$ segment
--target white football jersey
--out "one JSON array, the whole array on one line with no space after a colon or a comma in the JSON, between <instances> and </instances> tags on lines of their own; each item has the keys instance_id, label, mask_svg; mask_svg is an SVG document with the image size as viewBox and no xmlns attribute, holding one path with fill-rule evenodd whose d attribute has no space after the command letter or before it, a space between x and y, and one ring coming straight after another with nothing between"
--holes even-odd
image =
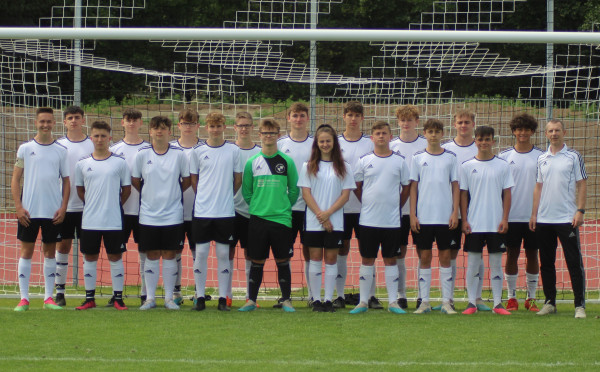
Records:
<instances>
[{"instance_id":1,"label":"white football jersey","mask_svg":"<svg viewBox=\"0 0 600 372\"><path fill-rule=\"evenodd\" d=\"M190 187L184 191L183 196L184 221L191 221L192 219L193 209L195 197L195 194L192 187ZM178 140L174 140L169 143L175 147L181 148L186 155L188 159L188 164L190 161L191 155L195 146L204 142L200 140L192 147L184 147L180 144Z\"/></svg>"},{"instance_id":2,"label":"white football jersey","mask_svg":"<svg viewBox=\"0 0 600 372\"><path fill-rule=\"evenodd\" d=\"M336 174L332 162L328 161L320 161L319 165L319 169L316 176L309 175L307 167L307 162L303 164L299 177L298 186L301 187L309 188L314 199L321 210L328 210L340 196L343 190L354 190L356 186L350 165L345 161L346 173L343 180ZM313 211L307 205L305 220L305 225L306 231L325 231ZM344 231L343 216L343 209L339 209L331 215L329 219L332 224L335 231Z\"/></svg>"},{"instance_id":3,"label":"white football jersey","mask_svg":"<svg viewBox=\"0 0 600 372\"><path fill-rule=\"evenodd\" d=\"M194 217L213 218L233 217L235 215L234 202L234 192L233 187L234 173L242 173L243 170L240 161L240 150L238 146L233 143L225 141L221 146L216 147L212 147L206 143L201 144L195 147L190 159L190 174L198 174L198 179L197 192L194 205Z\"/></svg>"},{"instance_id":4,"label":"white football jersey","mask_svg":"<svg viewBox=\"0 0 600 372\"><path fill-rule=\"evenodd\" d=\"M86 136L85 140L79 141L72 141L67 138L69 137L63 136L56 141L66 147L68 151L67 156L67 161L69 168L69 173L73 175L70 179L71 192L69 198L67 212L82 212L84 206L77 194L75 186L75 178L74 176L76 163L81 159L90 155L94 150L94 146L90 138Z\"/></svg>"},{"instance_id":5,"label":"white football jersey","mask_svg":"<svg viewBox=\"0 0 600 372\"><path fill-rule=\"evenodd\" d=\"M515 184L511 191L511 208L509 216L509 222L528 222L531 216L533 201L533 192L536 183L537 169L537 163L538 157L544 152L535 146L528 152L522 153L517 151L514 146L501 152L498 157L507 161L513 177Z\"/></svg>"},{"instance_id":6,"label":"white football jersey","mask_svg":"<svg viewBox=\"0 0 600 372\"><path fill-rule=\"evenodd\" d=\"M460 168L462 163L473 158L477 155L478 151L474 140L469 146L461 146L457 144L453 139L441 145L443 148L452 152L456 154L459 167L459 183L461 175ZM459 210L459 218L461 218L461 214Z\"/></svg>"},{"instance_id":7,"label":"white football jersey","mask_svg":"<svg viewBox=\"0 0 600 372\"><path fill-rule=\"evenodd\" d=\"M502 202L503 190L511 188L515 185L507 162L495 156L492 159L484 161L478 160L474 158L463 163L461 167L460 188L469 192L470 200L467 213L472 232L497 232L499 224L502 220L503 212Z\"/></svg>"},{"instance_id":8,"label":"white football jersey","mask_svg":"<svg viewBox=\"0 0 600 372\"><path fill-rule=\"evenodd\" d=\"M427 140L423 136L419 135L414 141L408 142L403 141L398 137L390 142L390 149L404 156L408 167L410 172L412 164L412 159L415 153L419 151L423 151L428 145ZM410 215L410 199L408 199L406 203L402 209L402 215Z\"/></svg>"},{"instance_id":9,"label":"white football jersey","mask_svg":"<svg viewBox=\"0 0 600 372\"><path fill-rule=\"evenodd\" d=\"M140 199L139 223L152 226L169 226L183 223L183 209L180 179L189 176L189 165L186 156L180 148L170 146L165 154L157 154L151 146L141 148L135 158L132 177L143 179L143 184Z\"/></svg>"},{"instance_id":10,"label":"white football jersey","mask_svg":"<svg viewBox=\"0 0 600 372\"><path fill-rule=\"evenodd\" d=\"M110 151L119 156L123 157L127 163L131 172L133 171L134 159L140 149L150 145L147 141L143 141L137 144L128 144L121 140L110 147ZM136 189L132 187L131 194L127 201L123 206L124 215L139 215L140 202L139 193Z\"/></svg>"},{"instance_id":11,"label":"white football jersey","mask_svg":"<svg viewBox=\"0 0 600 372\"><path fill-rule=\"evenodd\" d=\"M125 159L112 153L107 159L99 160L94 159L92 155L82 159L76 164L75 173L75 180L76 186L85 186L85 206L83 210L82 225L82 229L91 230L122 230L122 217L120 199L121 187L131 185L131 175Z\"/></svg>"},{"instance_id":12,"label":"white football jersey","mask_svg":"<svg viewBox=\"0 0 600 372\"><path fill-rule=\"evenodd\" d=\"M308 161L310 157L314 140L313 135L308 135L304 141L294 141L288 134L279 138L277 144L278 150L288 156L293 160L297 170L301 169L304 162ZM301 194L300 194L296 202L292 208L293 211L305 211L306 205Z\"/></svg>"},{"instance_id":13,"label":"white football jersey","mask_svg":"<svg viewBox=\"0 0 600 372\"><path fill-rule=\"evenodd\" d=\"M409 173L407 164L403 156L393 151L392 154L386 157L380 157L372 153L363 156L359 160L355 173L355 178L356 182L363 182L362 191L362 206L360 214L359 224L364 226L386 228L396 228L400 227L400 194L402 187L409 185Z\"/></svg>"},{"instance_id":14,"label":"white football jersey","mask_svg":"<svg viewBox=\"0 0 600 372\"><path fill-rule=\"evenodd\" d=\"M242 189L241 187L234 196L234 203L235 211L239 214L247 218L250 218L249 209L248 205L244 199L242 193ZM243 171L245 165L250 158L261 151L261 146L256 145L249 149L244 149L240 148L240 163Z\"/></svg>"},{"instance_id":15,"label":"white football jersey","mask_svg":"<svg viewBox=\"0 0 600 372\"><path fill-rule=\"evenodd\" d=\"M338 135L338 139L344 160L349 163L352 168L354 173L357 164L361 156L368 154L374 150L374 144L368 135L362 135L357 141L351 141L346 139L343 134ZM349 200L345 205L343 209L344 213L352 213L356 214L360 213L361 207L361 203L353 192L351 192Z\"/></svg>"}]
</instances>

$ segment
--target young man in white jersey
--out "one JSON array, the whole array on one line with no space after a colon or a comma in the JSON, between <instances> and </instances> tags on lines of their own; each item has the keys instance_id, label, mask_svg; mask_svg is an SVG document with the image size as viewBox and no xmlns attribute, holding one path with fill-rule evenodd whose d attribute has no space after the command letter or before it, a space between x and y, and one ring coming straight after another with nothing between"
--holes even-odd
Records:
<instances>
[{"instance_id":1,"label":"young man in white jersey","mask_svg":"<svg viewBox=\"0 0 600 372\"><path fill-rule=\"evenodd\" d=\"M143 140L139 133L143 123L141 111L132 108L128 108L123 112L121 123L124 129L124 136L122 140L114 144L110 147L110 151L119 156L125 158L131 172L133 168L135 156L140 149L149 145L149 143ZM123 224L122 250L125 251L131 235L133 233L134 242L139 245L139 211L140 203L138 190L132 187L130 196L123 206L124 217ZM144 277L144 266L146 258L146 253L140 252L138 247L140 270L140 278L141 284L140 293L141 305L146 301L146 289ZM113 301L112 297L107 306L113 306Z\"/></svg>"},{"instance_id":2,"label":"young man in white jersey","mask_svg":"<svg viewBox=\"0 0 600 372\"><path fill-rule=\"evenodd\" d=\"M94 146L93 153L77 162L74 175L77 194L81 201L85 202L82 219L81 250L84 256L83 266L84 280L86 295L84 302L75 309L80 310L86 310L96 307L95 296L97 269L97 263L99 256L101 243L103 242L110 265L110 272L112 283L114 306L117 310L127 310L122 297L125 275L121 249L122 241L122 205L130 195L131 185L131 175L125 159L112 153L109 149L111 138L111 126L103 121L96 121L91 125L90 136Z\"/></svg>"},{"instance_id":3,"label":"young man in white jersey","mask_svg":"<svg viewBox=\"0 0 600 372\"><path fill-rule=\"evenodd\" d=\"M516 291L518 275L518 261L522 243L526 254L526 273L527 295L525 303L525 308L536 313L539 309L535 302L539 271L537 243L534 232L529 229L529 220L531 216L533 191L536 183L537 169L537 159L544 152L532 144L531 139L538 126L537 120L529 114L523 113L513 117L509 124L516 141L514 146L501 152L498 157L507 161L515 182L515 186L510 193L512 199L506 243L507 247L507 256L505 266L505 276L508 292L508 301L506 307L507 311L518 311L518 302L516 296Z\"/></svg>"},{"instance_id":4,"label":"young man in white jersey","mask_svg":"<svg viewBox=\"0 0 600 372\"><path fill-rule=\"evenodd\" d=\"M582 156L576 151L567 147L564 141L566 133L564 125L561 121L554 119L546 124L545 133L550 145L547 152L543 153L538 159L537 178L533 196L533 207L530 222L530 228L535 231L540 255L540 269L545 297L545 304L537 314L544 315L556 313L556 271L555 267L557 243L560 239L571 281L574 296L575 318L586 318L585 307L585 274L582 257L579 235L579 227L583 225L586 202L587 188L586 182L587 176Z\"/></svg>"},{"instance_id":5,"label":"young man in white jersey","mask_svg":"<svg viewBox=\"0 0 600 372\"><path fill-rule=\"evenodd\" d=\"M249 207L243 197L241 188L234 195L235 216L234 227L234 240L230 245L230 259L231 271L233 274L233 260L235 256L235 251L238 241L244 252L246 283L246 293L249 293L249 279L251 265L252 261L248 255L247 246L248 248L248 225L250 216L249 211ZM251 114L247 112L237 112L234 128L236 133L236 144L240 150L240 163L243 168L249 158L260 152L261 147L252 141L253 127L253 119ZM232 289L231 279L228 290L228 306L231 307Z\"/></svg>"},{"instance_id":6,"label":"young man in white jersey","mask_svg":"<svg viewBox=\"0 0 600 372\"><path fill-rule=\"evenodd\" d=\"M139 231L140 235L139 251L146 254L144 274L147 292L147 299L139 310L148 310L156 307L155 294L159 279L161 256L163 260L163 280L165 295L164 306L170 310L178 310L179 306L173 302L173 294L177 273L176 252L182 249L183 243L183 210L182 197L183 193L190 185L189 163L186 156L181 149L170 145L169 140L171 133L172 120L162 116L157 116L150 119L149 128L152 144L139 150L134 160L134 165L132 173L132 184L140 193Z\"/></svg>"},{"instance_id":7,"label":"young man in white jersey","mask_svg":"<svg viewBox=\"0 0 600 372\"><path fill-rule=\"evenodd\" d=\"M60 239L60 225L65 217L70 193L69 170L67 159L67 149L52 138L52 130L56 124L53 109L49 108L39 108L36 112L35 124L37 131L36 136L30 141L19 146L11 182L11 192L15 207L18 221L17 237L21 242L18 266L18 277L21 299L14 311L25 311L29 309L29 284L31 273L31 262L39 230L42 229L42 251L44 256L43 271L45 288L44 293L44 309L63 309L57 305L52 297L55 281L56 262L55 257L56 244ZM21 181L24 177L23 189L21 191Z\"/></svg>"},{"instance_id":8,"label":"young man in white jersey","mask_svg":"<svg viewBox=\"0 0 600 372\"><path fill-rule=\"evenodd\" d=\"M441 147L441 140L443 136L443 125L439 120L429 119L424 125L424 134L428 144L424 151L419 151L414 154L411 169L410 222L414 240L420 252L420 267L418 280L422 301L415 313L420 314L431 312L429 297L432 277L431 266L433 241L437 244L439 255L442 302L441 312L447 314L457 314L451 303L452 271L450 264L451 255L450 251L451 231L457 227L459 204L458 163L455 154Z\"/></svg>"},{"instance_id":9,"label":"young man in white jersey","mask_svg":"<svg viewBox=\"0 0 600 372\"><path fill-rule=\"evenodd\" d=\"M199 117L196 111L189 109L184 109L179 113L178 122L178 127L180 134L180 138L170 142L171 145L182 149L187 156L189 162L194 147L198 145L202 142L198 137L199 121ZM195 194L194 190L190 186L183 194L184 221L183 226L185 237L187 237L189 247L192 252L193 257L195 257L195 244L192 234L192 217ZM176 258L178 270L174 291L174 302L178 305L183 304L183 298L181 294L181 287L182 265L181 259L182 251L176 252Z\"/></svg>"},{"instance_id":10,"label":"young man in white jersey","mask_svg":"<svg viewBox=\"0 0 600 372\"><path fill-rule=\"evenodd\" d=\"M240 150L235 144L225 141L224 136L226 116L218 112L212 112L207 115L205 120L208 137L205 143L195 146L190 158L190 170L192 187L196 193L192 226L194 239L196 246L196 255L193 269L196 288L196 303L192 309L198 311L205 310L205 291L208 268L207 264L210 248L210 242L214 240L217 260L218 293L219 291L218 310L223 311L230 311L226 298L232 272L229 257L229 245L233 242L235 213L234 204L234 195L241 186L241 177L242 167L240 163Z\"/></svg>"},{"instance_id":11,"label":"young man in white jersey","mask_svg":"<svg viewBox=\"0 0 600 372\"><path fill-rule=\"evenodd\" d=\"M459 169L462 163L475 157L478 151L473 135L475 128L475 113L467 109L460 109L455 112L453 119L453 125L458 133L454 139L443 144L442 147L456 154L458 159ZM459 227L452 232L451 249L452 285L452 292L451 303L453 304L454 291L457 272L456 261L461 245L462 234L461 225L461 215L459 212ZM477 298L476 303L478 311L491 311L491 308L485 304L481 297L482 296L484 265L482 261L479 269L480 275L480 282L477 291ZM441 305L433 308L435 310L441 310Z\"/></svg>"},{"instance_id":12,"label":"young man in white jersey","mask_svg":"<svg viewBox=\"0 0 600 372\"><path fill-rule=\"evenodd\" d=\"M57 142L66 147L68 151L67 156L71 184L70 188L72 191L70 195L65 218L61 226L61 234L62 240L56 244L56 276L55 280L56 294L55 302L60 306L66 306L66 301L64 296L67 277L69 255L71 251L72 241L75 237L81 238L81 223L83 208L83 203L79 198L76 191L74 172L76 163L82 158L90 155L94 148L92 143L88 136L84 133L83 128L85 123L84 112L79 106L70 106L63 111L64 124L67 131L66 136L58 139Z\"/></svg>"},{"instance_id":13,"label":"young man in white jersey","mask_svg":"<svg viewBox=\"0 0 600 372\"><path fill-rule=\"evenodd\" d=\"M298 171L302 168L303 163L309 160L313 141L313 136L309 134L309 109L304 103L298 102L291 105L287 114L287 120L290 128L288 134L279 138L277 144L278 150L292 158ZM310 255L308 247L304 245L303 241L305 213L306 205L301 194L296 203L292 208L292 233L295 238L300 234L300 240L302 247L302 252L305 262L305 280L308 289L309 307L312 305L312 294L309 282L309 275ZM274 306L281 308L281 300Z\"/></svg>"},{"instance_id":14,"label":"young man in white jersey","mask_svg":"<svg viewBox=\"0 0 600 372\"><path fill-rule=\"evenodd\" d=\"M416 129L419 124L419 111L417 107L409 104L396 108L396 115L400 132L399 136L390 142L390 148L404 156L410 172L412 161L413 156L416 152L424 150L427 146L427 141L423 136L419 135ZM400 244L401 252L398 259L397 264L399 271L399 297L398 302L401 308L405 309L408 308L406 290L406 273L405 258L407 253L408 239L411 230L410 217L410 201L407 202L402 209L402 216ZM416 307L418 308L421 302L421 295L419 291ZM420 260L420 252L417 246L417 253ZM420 267L420 262L417 271L418 274Z\"/></svg>"},{"instance_id":15,"label":"young man in white jersey","mask_svg":"<svg viewBox=\"0 0 600 372\"><path fill-rule=\"evenodd\" d=\"M476 303L478 293L477 291L481 275L479 271L482 261L483 246L487 246L491 275L491 284L494 303L493 312L500 315L511 315L502 304L502 253L506 251L505 239L508 228L508 219L511 203L511 188L515 185L507 162L495 156L492 151L495 142L494 137L494 129L487 126L480 126L475 131L475 140L478 150L477 155L472 159L465 162L461 165L460 190L461 188L460 204L462 219L462 230L465 235L464 249L468 254L468 260L466 280L469 303L463 314L468 315L476 313L478 309Z\"/></svg>"},{"instance_id":16,"label":"young man in white jersey","mask_svg":"<svg viewBox=\"0 0 600 372\"><path fill-rule=\"evenodd\" d=\"M401 221L401 209L409 195L409 172L404 157L390 149L391 131L389 124L382 121L377 121L372 125L371 136L374 146L374 151L361 157L355 169L355 178L362 203L359 225L360 231L360 243L359 247L362 259L359 274L360 302L349 314L357 314L367 311L371 285L372 285L375 261L381 244L381 253L385 267L385 278L388 295L388 310L393 313L404 315L405 311L398 305L397 299L398 293L398 275L397 258L400 252L399 244Z\"/></svg>"},{"instance_id":17,"label":"young man in white jersey","mask_svg":"<svg viewBox=\"0 0 600 372\"><path fill-rule=\"evenodd\" d=\"M351 167L355 167L360 157L373 151L374 145L370 137L362 132L362 125L364 118L364 107L359 101L349 101L343 105L343 120L345 124L345 131L338 138L344 160L349 163ZM338 274L336 280L336 287L337 297L333 302L333 308L345 308L345 301L344 290L346 282L347 272L347 260L350 249L350 245L353 233L360 244L359 220L361 204L356 194L351 192L349 201L345 204L343 209L344 215L344 226L343 247L339 249L337 261ZM373 297L368 300L372 306L381 307L379 300L374 296L376 288L376 281L374 280L370 291Z\"/></svg>"}]
</instances>

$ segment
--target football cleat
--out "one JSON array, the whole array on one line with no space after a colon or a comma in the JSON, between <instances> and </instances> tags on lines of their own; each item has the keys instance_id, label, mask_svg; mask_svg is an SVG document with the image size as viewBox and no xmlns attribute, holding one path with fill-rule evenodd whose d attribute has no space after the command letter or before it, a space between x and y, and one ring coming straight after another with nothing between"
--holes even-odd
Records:
<instances>
[{"instance_id":1,"label":"football cleat","mask_svg":"<svg viewBox=\"0 0 600 372\"><path fill-rule=\"evenodd\" d=\"M29 308L29 301L25 299L21 299L17 306L14 309L14 311L19 312L23 312L28 310Z\"/></svg>"},{"instance_id":2,"label":"football cleat","mask_svg":"<svg viewBox=\"0 0 600 372\"><path fill-rule=\"evenodd\" d=\"M518 301L514 298L509 298L507 302L506 310L511 311L517 311L518 309ZM526 306L527 308L527 305Z\"/></svg>"},{"instance_id":3,"label":"football cleat","mask_svg":"<svg viewBox=\"0 0 600 372\"><path fill-rule=\"evenodd\" d=\"M81 305L75 308L77 310L86 310L91 309L96 307L96 304L94 299L86 299Z\"/></svg>"},{"instance_id":4,"label":"football cleat","mask_svg":"<svg viewBox=\"0 0 600 372\"><path fill-rule=\"evenodd\" d=\"M48 297L44 302L43 307L44 309L59 310L63 309L63 308L57 305L52 298L53 297Z\"/></svg>"}]
</instances>

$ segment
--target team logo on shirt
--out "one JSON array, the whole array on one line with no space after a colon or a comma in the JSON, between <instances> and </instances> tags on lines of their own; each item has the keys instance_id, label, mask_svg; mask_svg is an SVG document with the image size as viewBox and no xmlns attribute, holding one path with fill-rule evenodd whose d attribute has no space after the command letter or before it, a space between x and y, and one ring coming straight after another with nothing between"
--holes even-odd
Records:
<instances>
[{"instance_id":1,"label":"team logo on shirt","mask_svg":"<svg viewBox=\"0 0 600 372\"><path fill-rule=\"evenodd\" d=\"M372 169L373 167L372 163L371 165L370 163L368 167L367 165L367 169Z\"/></svg>"},{"instance_id":2,"label":"team logo on shirt","mask_svg":"<svg viewBox=\"0 0 600 372\"><path fill-rule=\"evenodd\" d=\"M472 174L474 174L478 173L476 169L473 169Z\"/></svg>"},{"instance_id":3,"label":"team logo on shirt","mask_svg":"<svg viewBox=\"0 0 600 372\"><path fill-rule=\"evenodd\" d=\"M285 152L287 154L291 152L289 149L286 149Z\"/></svg>"},{"instance_id":4,"label":"team logo on shirt","mask_svg":"<svg viewBox=\"0 0 600 372\"><path fill-rule=\"evenodd\" d=\"M150 160L148 160L147 165L151 165L152 163L152 161Z\"/></svg>"},{"instance_id":5,"label":"team logo on shirt","mask_svg":"<svg viewBox=\"0 0 600 372\"><path fill-rule=\"evenodd\" d=\"M511 165L515 165L517 164L513 161L512 161L508 164Z\"/></svg>"},{"instance_id":6,"label":"team logo on shirt","mask_svg":"<svg viewBox=\"0 0 600 372\"><path fill-rule=\"evenodd\" d=\"M257 165L256 170L258 170L262 169L260 165Z\"/></svg>"},{"instance_id":7,"label":"team logo on shirt","mask_svg":"<svg viewBox=\"0 0 600 372\"><path fill-rule=\"evenodd\" d=\"M35 156L36 155L34 151L33 150L30 154L30 156Z\"/></svg>"},{"instance_id":8,"label":"team logo on shirt","mask_svg":"<svg viewBox=\"0 0 600 372\"><path fill-rule=\"evenodd\" d=\"M93 171L91 167L88 167L87 172L89 172Z\"/></svg>"},{"instance_id":9,"label":"team logo on shirt","mask_svg":"<svg viewBox=\"0 0 600 372\"><path fill-rule=\"evenodd\" d=\"M277 164L275 167L276 172L279 174L281 174L285 172L285 166L282 164Z\"/></svg>"},{"instance_id":10,"label":"team logo on shirt","mask_svg":"<svg viewBox=\"0 0 600 372\"><path fill-rule=\"evenodd\" d=\"M210 160L209 156L207 155L202 159L205 160Z\"/></svg>"},{"instance_id":11,"label":"team logo on shirt","mask_svg":"<svg viewBox=\"0 0 600 372\"><path fill-rule=\"evenodd\" d=\"M423 165L424 167L429 165L427 163L426 161Z\"/></svg>"}]
</instances>

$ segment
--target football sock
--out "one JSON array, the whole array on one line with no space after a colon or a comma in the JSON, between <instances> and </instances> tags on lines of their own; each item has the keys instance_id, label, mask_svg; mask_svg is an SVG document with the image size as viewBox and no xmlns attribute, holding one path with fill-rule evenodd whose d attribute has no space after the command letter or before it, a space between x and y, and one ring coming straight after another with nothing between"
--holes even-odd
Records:
<instances>
[{"instance_id":1,"label":"football sock","mask_svg":"<svg viewBox=\"0 0 600 372\"><path fill-rule=\"evenodd\" d=\"M235 260L231 259L229 261L229 269L230 273L228 283L227 293L227 297L231 298L232 299L233 298L232 291L232 284L234 269L234 261Z\"/></svg>"},{"instance_id":2,"label":"football sock","mask_svg":"<svg viewBox=\"0 0 600 372\"><path fill-rule=\"evenodd\" d=\"M310 260L309 263L310 268L309 269L309 276L310 288L312 288L312 297L314 301L321 301L322 274L322 261L316 261Z\"/></svg>"},{"instance_id":3,"label":"football sock","mask_svg":"<svg viewBox=\"0 0 600 372\"><path fill-rule=\"evenodd\" d=\"M182 258L182 253L177 253L175 258L177 265L177 274L175 282L174 291L174 292L179 293L181 292L181 285L182 265L182 261L181 256ZM163 265L163 269L164 271L164 267Z\"/></svg>"},{"instance_id":4,"label":"football sock","mask_svg":"<svg viewBox=\"0 0 600 372\"><path fill-rule=\"evenodd\" d=\"M110 268L112 280L112 288L114 292L118 291L122 293L124 286L124 281L125 277L124 266L122 259L117 260L119 261L110 261Z\"/></svg>"},{"instance_id":5,"label":"football sock","mask_svg":"<svg viewBox=\"0 0 600 372\"><path fill-rule=\"evenodd\" d=\"M451 276L452 280L451 283L451 298L453 299L454 292L457 275L457 268L456 259L451 259Z\"/></svg>"},{"instance_id":6,"label":"football sock","mask_svg":"<svg viewBox=\"0 0 600 372\"><path fill-rule=\"evenodd\" d=\"M489 259L490 271L491 285L494 302L494 307L501 304L502 296L503 281L502 268L502 253L489 253Z\"/></svg>"},{"instance_id":7,"label":"football sock","mask_svg":"<svg viewBox=\"0 0 600 372\"><path fill-rule=\"evenodd\" d=\"M505 274L505 276L507 283L507 294L509 299L514 298L516 298L516 291L518 275L517 274L511 275L513 274Z\"/></svg>"},{"instance_id":8,"label":"football sock","mask_svg":"<svg viewBox=\"0 0 600 372\"><path fill-rule=\"evenodd\" d=\"M337 273L335 281L336 291L338 297L344 298L344 291L346 282L347 270L347 261L348 255L343 256L338 254L337 261Z\"/></svg>"},{"instance_id":9,"label":"football sock","mask_svg":"<svg viewBox=\"0 0 600 372\"><path fill-rule=\"evenodd\" d=\"M536 297L536 292L538 284L538 278L539 274L534 274L526 273L527 289L527 297L530 298L535 299Z\"/></svg>"},{"instance_id":10,"label":"football sock","mask_svg":"<svg viewBox=\"0 0 600 372\"><path fill-rule=\"evenodd\" d=\"M451 291L452 289L452 271L451 267L440 267L440 276L442 296L442 301L445 303L449 303L453 299L453 295Z\"/></svg>"},{"instance_id":11,"label":"football sock","mask_svg":"<svg viewBox=\"0 0 600 372\"><path fill-rule=\"evenodd\" d=\"M196 295L198 298L205 297L205 289L207 277L207 261L209 253L210 245L210 242L205 243L196 243L196 257L194 261L194 275L196 290Z\"/></svg>"},{"instance_id":12,"label":"football sock","mask_svg":"<svg viewBox=\"0 0 600 372\"><path fill-rule=\"evenodd\" d=\"M388 294L388 301L390 304L396 301L398 297L398 288L399 276L398 269L397 265L393 265L389 266L386 265L384 269L385 271L385 278L386 286Z\"/></svg>"},{"instance_id":13,"label":"football sock","mask_svg":"<svg viewBox=\"0 0 600 372\"><path fill-rule=\"evenodd\" d=\"M89 290L95 290L96 286L97 272L97 261L87 261L84 257L83 264L84 284L86 292Z\"/></svg>"},{"instance_id":14,"label":"football sock","mask_svg":"<svg viewBox=\"0 0 600 372\"><path fill-rule=\"evenodd\" d=\"M85 296L86 300L95 300L95 289L91 289L89 290L85 290Z\"/></svg>"},{"instance_id":15,"label":"football sock","mask_svg":"<svg viewBox=\"0 0 600 372\"><path fill-rule=\"evenodd\" d=\"M218 276L218 292L220 298L226 298L228 293L229 281L230 275L231 275L229 259L229 244L226 244L215 242L217 260Z\"/></svg>"},{"instance_id":16,"label":"football sock","mask_svg":"<svg viewBox=\"0 0 600 372\"><path fill-rule=\"evenodd\" d=\"M373 265L373 272L372 277L373 277L369 291L369 298L376 295L377 273L376 275L376 265Z\"/></svg>"},{"instance_id":17,"label":"football sock","mask_svg":"<svg viewBox=\"0 0 600 372\"><path fill-rule=\"evenodd\" d=\"M370 293L369 291L372 285L374 269L374 265L370 266L366 266L361 264L359 271L359 282L360 298L360 302L367 304L370 297Z\"/></svg>"},{"instance_id":18,"label":"football sock","mask_svg":"<svg viewBox=\"0 0 600 372\"><path fill-rule=\"evenodd\" d=\"M477 295L477 290L479 282L479 271L480 263L482 260L482 253L468 252L468 261L466 279L467 291L469 303L474 304L476 303Z\"/></svg>"},{"instance_id":19,"label":"football sock","mask_svg":"<svg viewBox=\"0 0 600 372\"><path fill-rule=\"evenodd\" d=\"M277 262L278 280L280 287L283 300L290 299L291 293L291 273L289 261L284 262Z\"/></svg>"},{"instance_id":20,"label":"football sock","mask_svg":"<svg viewBox=\"0 0 600 372\"><path fill-rule=\"evenodd\" d=\"M248 284L249 288L248 298L252 301L257 302L257 297L260 287L262 283L263 275L264 263L256 263L252 262L250 267L249 278Z\"/></svg>"},{"instance_id":21,"label":"football sock","mask_svg":"<svg viewBox=\"0 0 600 372\"><path fill-rule=\"evenodd\" d=\"M314 298L312 290L311 280L310 273L311 260L306 260L304 263L304 271L305 281L307 285L308 296L309 300L310 298Z\"/></svg>"},{"instance_id":22,"label":"football sock","mask_svg":"<svg viewBox=\"0 0 600 372\"><path fill-rule=\"evenodd\" d=\"M337 263L332 265L326 264L325 267L324 292L324 301L332 301L333 299L334 288L336 283L336 278L338 274L338 268Z\"/></svg>"},{"instance_id":23,"label":"football sock","mask_svg":"<svg viewBox=\"0 0 600 372\"><path fill-rule=\"evenodd\" d=\"M398 290L398 294L400 298L407 298L406 293L406 272L405 259L403 258L401 259L397 259L397 265L399 273Z\"/></svg>"},{"instance_id":24,"label":"football sock","mask_svg":"<svg viewBox=\"0 0 600 372\"><path fill-rule=\"evenodd\" d=\"M430 303L430 292L432 272L431 268L425 269L421 267L419 277L419 281L420 295L423 302Z\"/></svg>"},{"instance_id":25,"label":"football sock","mask_svg":"<svg viewBox=\"0 0 600 372\"><path fill-rule=\"evenodd\" d=\"M421 264L421 260L419 259L418 258L417 269L417 280L420 281ZM419 283L417 286L417 298L423 299L422 298L421 287Z\"/></svg>"},{"instance_id":26,"label":"football sock","mask_svg":"<svg viewBox=\"0 0 600 372\"><path fill-rule=\"evenodd\" d=\"M163 279L165 298L165 302L173 299L173 295L175 283L177 275L177 264L176 259L163 259Z\"/></svg>"},{"instance_id":27,"label":"football sock","mask_svg":"<svg viewBox=\"0 0 600 372\"><path fill-rule=\"evenodd\" d=\"M29 286L31 271L31 259L20 258L18 264L18 276L21 299L29 300Z\"/></svg>"},{"instance_id":28,"label":"football sock","mask_svg":"<svg viewBox=\"0 0 600 372\"><path fill-rule=\"evenodd\" d=\"M141 285L140 292L141 297L142 296L146 296L147 295L145 278L145 267L146 257L147 257L146 253L140 252L139 253L140 274Z\"/></svg>"},{"instance_id":29,"label":"football sock","mask_svg":"<svg viewBox=\"0 0 600 372\"><path fill-rule=\"evenodd\" d=\"M250 283L250 271L252 263L252 261L250 260L245 260L245 265L246 283L246 299L248 299L248 295L250 292L249 281Z\"/></svg>"},{"instance_id":30,"label":"football sock","mask_svg":"<svg viewBox=\"0 0 600 372\"><path fill-rule=\"evenodd\" d=\"M122 291L113 291L113 295L115 300L122 300Z\"/></svg>"},{"instance_id":31,"label":"football sock","mask_svg":"<svg viewBox=\"0 0 600 372\"><path fill-rule=\"evenodd\" d=\"M482 293L484 278L484 271L485 269L483 259L482 259L479 266L479 281L477 289L477 299L482 298Z\"/></svg>"},{"instance_id":32,"label":"football sock","mask_svg":"<svg viewBox=\"0 0 600 372\"><path fill-rule=\"evenodd\" d=\"M160 273L160 259L154 260L146 259L144 273L146 285L147 297L147 301L155 300L155 294L159 279Z\"/></svg>"},{"instance_id":33,"label":"football sock","mask_svg":"<svg viewBox=\"0 0 600 372\"><path fill-rule=\"evenodd\" d=\"M56 266L56 262L55 258L44 258L43 269L44 278L45 282L45 289L44 300L52 296L54 291L55 283Z\"/></svg>"},{"instance_id":34,"label":"football sock","mask_svg":"<svg viewBox=\"0 0 600 372\"><path fill-rule=\"evenodd\" d=\"M68 262L69 254L59 253L61 252L56 252L56 272L55 281L56 293L65 293L65 287L67 278L68 266Z\"/></svg>"}]
</instances>

